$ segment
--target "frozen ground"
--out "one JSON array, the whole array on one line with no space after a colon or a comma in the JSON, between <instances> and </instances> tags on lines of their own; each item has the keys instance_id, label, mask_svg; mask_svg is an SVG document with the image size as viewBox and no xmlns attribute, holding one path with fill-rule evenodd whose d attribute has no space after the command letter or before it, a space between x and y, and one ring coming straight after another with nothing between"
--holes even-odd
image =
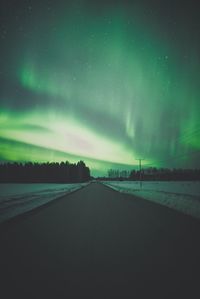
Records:
<instances>
[{"instance_id":1,"label":"frozen ground","mask_svg":"<svg viewBox=\"0 0 200 299\"><path fill-rule=\"evenodd\" d=\"M88 184L83 183L81 184L0 184L0 223L6 220L15 216L31 210L46 203L51 201L68 193L76 190Z\"/></svg>"},{"instance_id":2,"label":"frozen ground","mask_svg":"<svg viewBox=\"0 0 200 299\"><path fill-rule=\"evenodd\" d=\"M110 181L108 182L102 182L105 184L118 191L132 194L139 197L164 205L192 216L200 219L200 182L196 181L166 182L157 181L153 182L142 182L142 188L139 182L127 181Z\"/></svg>"}]
</instances>

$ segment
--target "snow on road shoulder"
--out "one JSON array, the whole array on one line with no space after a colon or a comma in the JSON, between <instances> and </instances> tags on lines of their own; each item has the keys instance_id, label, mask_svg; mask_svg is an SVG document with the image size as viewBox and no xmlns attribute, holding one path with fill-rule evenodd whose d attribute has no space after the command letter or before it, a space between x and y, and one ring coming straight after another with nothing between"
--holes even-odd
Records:
<instances>
[{"instance_id":1,"label":"snow on road shoulder","mask_svg":"<svg viewBox=\"0 0 200 299\"><path fill-rule=\"evenodd\" d=\"M161 204L176 210L200 219L200 182L157 182L159 181L153 182L143 182L141 188L139 182L125 182L127 181L121 182L120 181L114 182L109 182L102 182L106 185L120 192L128 193L145 199L154 202Z\"/></svg>"},{"instance_id":2,"label":"snow on road shoulder","mask_svg":"<svg viewBox=\"0 0 200 299\"><path fill-rule=\"evenodd\" d=\"M36 208L65 195L69 193L77 190L87 185L87 183L78 183L76 184L0 184L0 223L4 222L4 221L13 217L19 215Z\"/></svg>"}]
</instances>

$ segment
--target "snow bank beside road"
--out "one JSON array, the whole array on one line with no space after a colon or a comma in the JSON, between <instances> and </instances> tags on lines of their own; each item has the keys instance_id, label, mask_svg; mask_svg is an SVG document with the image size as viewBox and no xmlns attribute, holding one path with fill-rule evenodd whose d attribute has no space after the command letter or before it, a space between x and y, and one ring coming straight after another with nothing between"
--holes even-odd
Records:
<instances>
[{"instance_id":1,"label":"snow bank beside road","mask_svg":"<svg viewBox=\"0 0 200 299\"><path fill-rule=\"evenodd\" d=\"M22 214L35 208L45 204L68 193L72 192L81 188L87 185L87 183L79 183L75 184L0 184L0 223L17 215Z\"/></svg>"},{"instance_id":2,"label":"snow bank beside road","mask_svg":"<svg viewBox=\"0 0 200 299\"><path fill-rule=\"evenodd\" d=\"M111 182L102 182L106 185L120 192L128 193L143 198L147 200L161 204L176 210L200 219L200 182L188 182L190 181L184 182L158 182L160 181L152 182L142 182L142 189L139 182L128 182L124 181L124 182L119 181L115 182L109 181Z\"/></svg>"}]
</instances>

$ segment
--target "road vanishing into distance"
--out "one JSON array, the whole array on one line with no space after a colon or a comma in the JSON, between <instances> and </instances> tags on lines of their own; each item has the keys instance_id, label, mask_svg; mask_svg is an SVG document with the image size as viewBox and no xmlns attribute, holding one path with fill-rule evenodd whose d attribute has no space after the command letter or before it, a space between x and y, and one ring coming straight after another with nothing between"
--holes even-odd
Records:
<instances>
[{"instance_id":1,"label":"road vanishing into distance","mask_svg":"<svg viewBox=\"0 0 200 299\"><path fill-rule=\"evenodd\" d=\"M71 194L65 196L47 205L0 225L0 268L1 298L132 298L200 298L200 221L160 205L126 194L119 193L99 183L92 183L84 188Z\"/></svg>"}]
</instances>

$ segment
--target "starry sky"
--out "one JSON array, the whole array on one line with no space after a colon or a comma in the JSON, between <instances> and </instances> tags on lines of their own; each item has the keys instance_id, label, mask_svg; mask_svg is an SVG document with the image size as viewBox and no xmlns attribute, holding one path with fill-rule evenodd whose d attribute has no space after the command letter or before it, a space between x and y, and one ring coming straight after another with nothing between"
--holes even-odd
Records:
<instances>
[{"instance_id":1,"label":"starry sky","mask_svg":"<svg viewBox=\"0 0 200 299\"><path fill-rule=\"evenodd\" d=\"M32 0L8 1L3 0L0 9L0 37L1 41L0 54L0 161L68 161L73 162L83 159L91 169L93 175L106 175L108 168L131 169L136 167L138 158L144 158L143 167L171 167L194 168L200 167L200 34L200 23L198 1L159 0L113 1L75 1Z\"/></svg>"}]
</instances>

